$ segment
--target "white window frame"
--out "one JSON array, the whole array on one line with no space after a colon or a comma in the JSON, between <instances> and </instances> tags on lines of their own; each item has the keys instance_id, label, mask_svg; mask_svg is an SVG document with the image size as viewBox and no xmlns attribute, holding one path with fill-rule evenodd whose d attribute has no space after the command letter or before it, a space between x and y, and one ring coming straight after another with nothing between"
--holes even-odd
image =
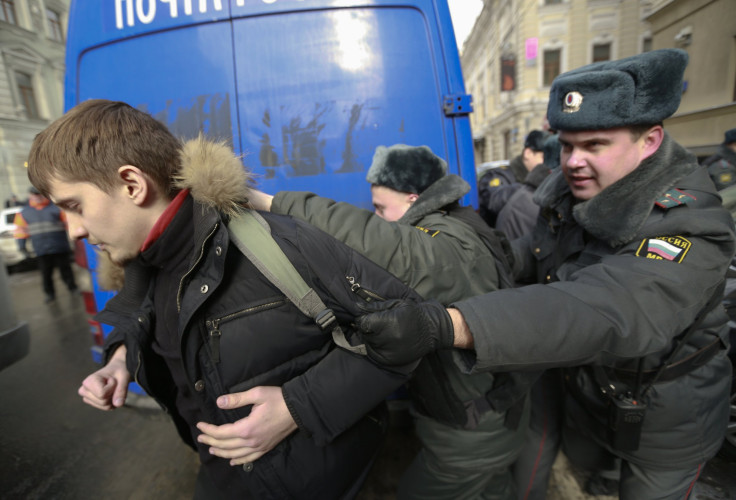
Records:
<instances>
[{"instance_id":1,"label":"white window frame","mask_svg":"<svg viewBox=\"0 0 736 500\"><path fill-rule=\"evenodd\" d=\"M15 109L16 116L23 119L34 120L43 120L48 119L49 115L47 103L44 93L44 89L41 74L41 69L44 62L40 56L26 48L16 47L8 47L2 50L2 56L5 62L11 95ZM16 77L17 72L28 74L31 78L31 82L38 114L38 118L31 118L26 115L24 104L19 91L18 83Z\"/></svg>"},{"instance_id":2,"label":"white window frame","mask_svg":"<svg viewBox=\"0 0 736 500\"><path fill-rule=\"evenodd\" d=\"M566 70L566 63L567 51L563 42L548 42L541 45L539 49L539 71L538 75L539 87L541 89L549 89L551 85L545 85L544 79L545 61L545 52L549 51L558 50L560 51L560 70L558 75L564 73Z\"/></svg>"}]
</instances>

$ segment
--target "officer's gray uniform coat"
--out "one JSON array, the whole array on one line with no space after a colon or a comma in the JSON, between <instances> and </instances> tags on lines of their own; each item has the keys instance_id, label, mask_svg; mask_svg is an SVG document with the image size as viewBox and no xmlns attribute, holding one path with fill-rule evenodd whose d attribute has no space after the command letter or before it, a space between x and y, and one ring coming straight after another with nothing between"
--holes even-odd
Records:
<instances>
[{"instance_id":1,"label":"officer's gray uniform coat","mask_svg":"<svg viewBox=\"0 0 736 500\"><path fill-rule=\"evenodd\" d=\"M589 367L594 365L636 372L637 359L643 357L643 370L656 370L675 346L675 338L689 327L721 283L734 251L733 221L723 208L705 169L698 167L694 157L666 135L660 149L631 173L587 201L576 204L560 170L552 173L534 196L543 208L533 234L519 241L518 254L523 260L520 272L545 284L507 290L457 303L474 337L475 351L468 351L465 368L473 371L548 366L571 366L571 380L583 397L567 397L569 423L605 447L606 403ZM643 466L678 469L702 464L718 451L728 417L731 366L726 356L727 341L726 314L720 305L710 312L677 358L681 359L714 342L720 344L718 353L704 365L672 381L657 383L647 396L649 406L638 451L617 454Z\"/></svg>"}]
</instances>

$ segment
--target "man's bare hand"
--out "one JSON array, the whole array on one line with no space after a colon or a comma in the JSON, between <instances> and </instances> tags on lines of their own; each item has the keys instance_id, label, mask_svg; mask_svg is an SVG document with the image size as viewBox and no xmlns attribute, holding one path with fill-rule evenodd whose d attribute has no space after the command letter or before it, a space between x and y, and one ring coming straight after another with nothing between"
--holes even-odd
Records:
<instances>
[{"instance_id":1,"label":"man's bare hand","mask_svg":"<svg viewBox=\"0 0 736 500\"><path fill-rule=\"evenodd\" d=\"M224 409L232 409L249 405L253 405L250 415L232 424L216 425L201 422L196 425L202 433L198 438L199 442L210 446L210 453L219 457L230 459L230 465L239 465L255 461L273 448L298 428L287 407L280 387L260 386L244 392L220 396L217 401L218 407Z\"/></svg>"},{"instance_id":2,"label":"man's bare hand","mask_svg":"<svg viewBox=\"0 0 736 500\"><path fill-rule=\"evenodd\" d=\"M96 408L107 411L123 406L127 396L127 391L130 380L130 375L126 367L125 359L126 351L125 345L121 345L116 351L106 366L90 375L83 382L77 393L82 397L84 402Z\"/></svg>"}]
</instances>

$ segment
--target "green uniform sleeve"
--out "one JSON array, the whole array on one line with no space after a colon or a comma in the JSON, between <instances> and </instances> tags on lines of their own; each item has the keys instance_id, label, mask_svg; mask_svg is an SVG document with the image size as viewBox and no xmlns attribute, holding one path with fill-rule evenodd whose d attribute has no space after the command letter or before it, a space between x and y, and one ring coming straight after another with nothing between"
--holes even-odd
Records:
<instances>
[{"instance_id":1,"label":"green uniform sleeve","mask_svg":"<svg viewBox=\"0 0 736 500\"><path fill-rule=\"evenodd\" d=\"M416 226L395 222L389 222L371 212L343 202L337 202L305 192L279 192L273 199L271 212L289 215L308 222L346 244L393 274L424 297L433 298L446 304L461 297L466 297L496 289L497 277L493 258L474 233L467 232L457 233L459 223L448 224L439 213L429 216Z\"/></svg>"}]
</instances>

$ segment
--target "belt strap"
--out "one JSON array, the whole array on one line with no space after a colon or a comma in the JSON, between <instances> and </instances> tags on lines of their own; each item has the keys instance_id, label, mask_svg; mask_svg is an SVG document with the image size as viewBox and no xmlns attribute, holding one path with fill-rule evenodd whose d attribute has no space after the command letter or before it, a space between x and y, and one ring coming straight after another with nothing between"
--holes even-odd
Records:
<instances>
[{"instance_id":1,"label":"belt strap","mask_svg":"<svg viewBox=\"0 0 736 500\"><path fill-rule=\"evenodd\" d=\"M718 353L722 346L722 342L718 337L716 340L688 356L680 360L665 367L655 382L665 382L673 380L682 376L704 365L708 362ZM637 372L633 370L619 369L609 369L608 372L617 380L630 385L636 383L637 377ZM652 382L658 370L647 370L642 373L642 383L647 384Z\"/></svg>"},{"instance_id":2,"label":"belt strap","mask_svg":"<svg viewBox=\"0 0 736 500\"><path fill-rule=\"evenodd\" d=\"M722 280L716 287L709 300L686 330L677 337L677 344L668 357L658 369L645 372L641 369L643 358L639 358L639 368L636 372L617 369L606 369L600 365L593 365L592 369L597 383L607 392L610 390L617 391L611 381L607 373L612 373L616 380L633 386L633 397L637 400L643 398L655 383L671 380L686 374L709 361L718 351L720 344L720 338L681 360L673 361L704 320L707 315L721 302L726 280ZM622 376L628 379L624 381ZM643 385L647 386L642 390Z\"/></svg>"}]
</instances>

